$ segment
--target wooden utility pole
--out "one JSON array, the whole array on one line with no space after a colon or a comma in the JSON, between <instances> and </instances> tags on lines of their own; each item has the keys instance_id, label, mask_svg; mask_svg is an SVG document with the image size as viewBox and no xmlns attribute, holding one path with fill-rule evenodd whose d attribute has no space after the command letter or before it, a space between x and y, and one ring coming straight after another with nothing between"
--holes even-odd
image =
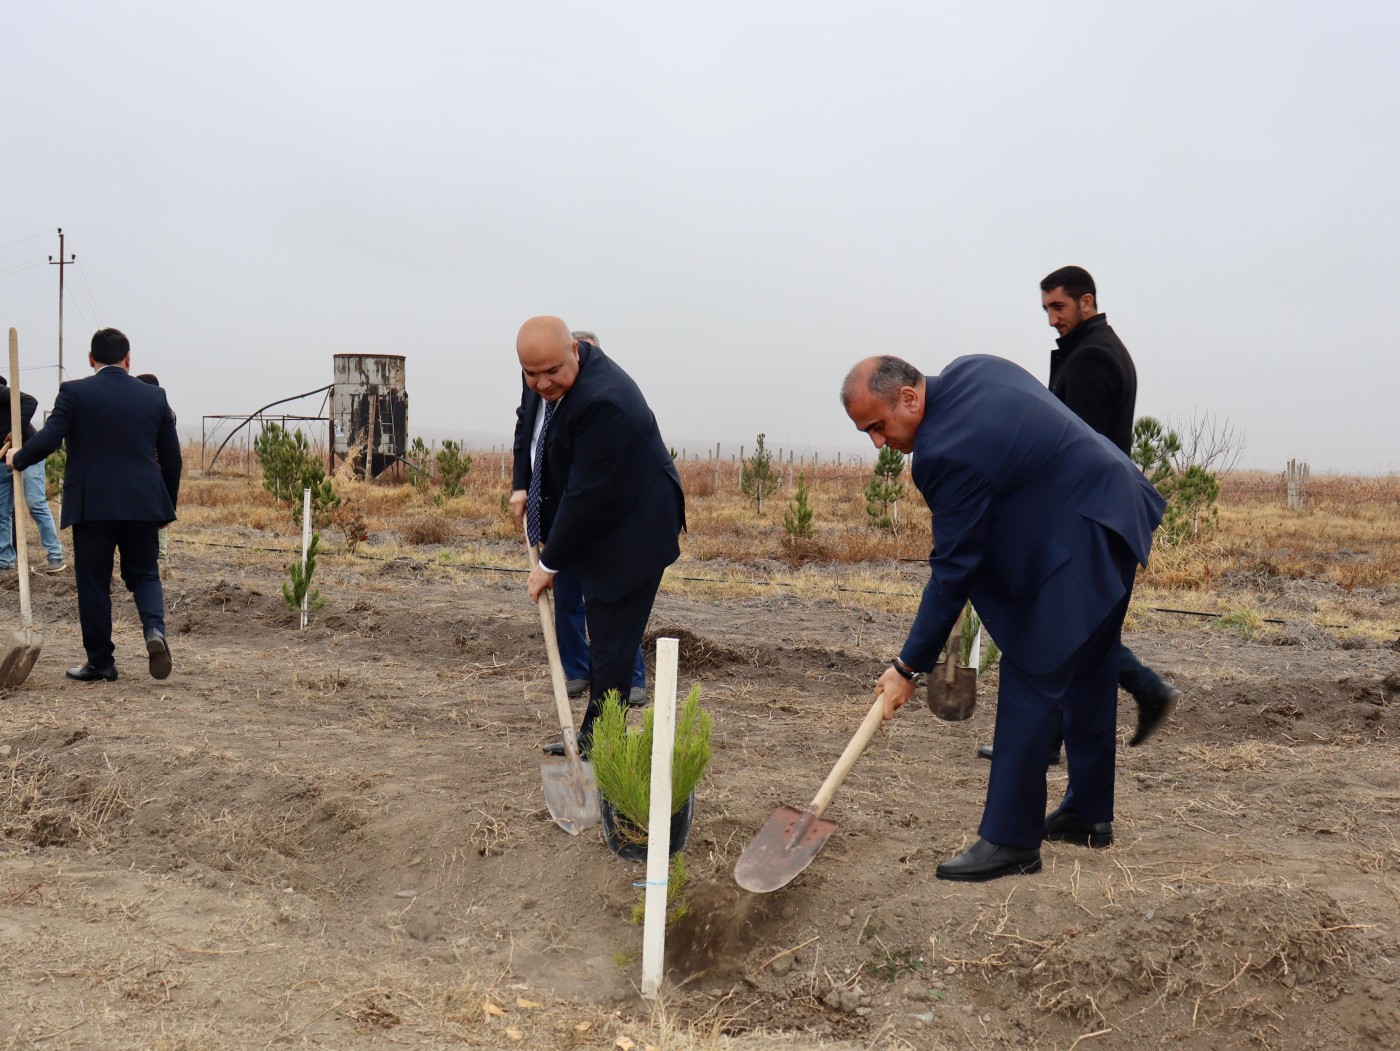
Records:
<instances>
[{"instance_id":1,"label":"wooden utility pole","mask_svg":"<svg viewBox=\"0 0 1400 1051\"><path fill-rule=\"evenodd\" d=\"M57 228L60 246L59 255L57 259L49 255L49 265L59 265L58 355L58 377L60 385L65 379L63 360L63 311L64 289L64 270L66 266L76 262L76 254L65 257L65 236L61 228Z\"/></svg>"}]
</instances>

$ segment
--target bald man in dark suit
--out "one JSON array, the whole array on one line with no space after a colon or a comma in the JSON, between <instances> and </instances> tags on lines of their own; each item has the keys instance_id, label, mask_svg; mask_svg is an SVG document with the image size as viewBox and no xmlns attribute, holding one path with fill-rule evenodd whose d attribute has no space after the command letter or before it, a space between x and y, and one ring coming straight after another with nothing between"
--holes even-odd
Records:
<instances>
[{"instance_id":1,"label":"bald man in dark suit","mask_svg":"<svg viewBox=\"0 0 1400 1051\"><path fill-rule=\"evenodd\" d=\"M626 699L631 685L634 662L665 568L679 557L678 533L685 527L684 499L678 474L653 415L636 383L596 346L574 340L567 325L558 317L540 316L524 322L517 337L517 354L525 384L540 397L534 417L520 420L530 437L528 474L517 457L515 489L524 491L523 507L532 542L544 544L527 584L531 599L537 601L559 570L573 570L582 586L591 647L590 700L579 731L579 748L587 750L604 695L613 689ZM562 754L562 745L550 745L545 751Z\"/></svg>"}]
</instances>

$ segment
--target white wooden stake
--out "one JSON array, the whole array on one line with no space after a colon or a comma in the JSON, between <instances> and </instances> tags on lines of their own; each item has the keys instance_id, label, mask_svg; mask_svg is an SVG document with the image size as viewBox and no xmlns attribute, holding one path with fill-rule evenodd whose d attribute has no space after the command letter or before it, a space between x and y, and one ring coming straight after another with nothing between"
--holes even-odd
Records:
<instances>
[{"instance_id":1,"label":"white wooden stake","mask_svg":"<svg viewBox=\"0 0 1400 1051\"><path fill-rule=\"evenodd\" d=\"M980 652L981 646L980 641L982 631L980 621L978 617L978 627L973 639L968 666L976 670L980 668Z\"/></svg>"},{"instance_id":2,"label":"white wooden stake","mask_svg":"<svg viewBox=\"0 0 1400 1051\"><path fill-rule=\"evenodd\" d=\"M678 641L673 638L659 638L657 642L656 657L650 799L641 993L652 999L659 994L663 965L670 850L670 836L673 750L674 746L678 659Z\"/></svg>"},{"instance_id":3,"label":"white wooden stake","mask_svg":"<svg viewBox=\"0 0 1400 1051\"><path fill-rule=\"evenodd\" d=\"M302 568L305 573L312 532L311 524L311 488L304 488L302 544ZM310 590L310 585L308 581L302 600L300 615L300 624L301 630L305 630L308 622L308 602Z\"/></svg>"}]
</instances>

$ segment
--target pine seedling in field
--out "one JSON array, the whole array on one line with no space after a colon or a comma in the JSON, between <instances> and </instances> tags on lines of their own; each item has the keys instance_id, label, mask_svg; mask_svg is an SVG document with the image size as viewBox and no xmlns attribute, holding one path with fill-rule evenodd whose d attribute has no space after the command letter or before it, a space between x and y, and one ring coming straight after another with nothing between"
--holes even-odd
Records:
<instances>
[{"instance_id":1,"label":"pine seedling in field","mask_svg":"<svg viewBox=\"0 0 1400 1051\"><path fill-rule=\"evenodd\" d=\"M406 459L409 461L410 475L410 481L417 492L426 492L432 481L431 472L429 468L431 461L430 449L420 435L413 439Z\"/></svg>"},{"instance_id":2,"label":"pine seedling in field","mask_svg":"<svg viewBox=\"0 0 1400 1051\"><path fill-rule=\"evenodd\" d=\"M788 537L793 540L801 540L810 539L814 534L813 513L809 500L809 492L805 482L805 474L799 473L796 491L788 511L784 515L783 526Z\"/></svg>"},{"instance_id":3,"label":"pine seedling in field","mask_svg":"<svg viewBox=\"0 0 1400 1051\"><path fill-rule=\"evenodd\" d=\"M779 475L774 463L773 454L765 447L765 434L761 433L757 435L757 443L754 453L743 461L741 477L741 492L757 501L757 513L762 516L764 496L772 493L778 485Z\"/></svg>"},{"instance_id":4,"label":"pine seedling in field","mask_svg":"<svg viewBox=\"0 0 1400 1051\"><path fill-rule=\"evenodd\" d=\"M601 713L594 725L589 756L600 791L627 823L644 832L649 822L654 708L647 709L641 730L629 731L627 727L627 709L615 690L605 696ZM699 705L700 687L696 684L677 713L672 762L672 794L670 814L679 812L702 779L710 758L711 716Z\"/></svg>"},{"instance_id":5,"label":"pine seedling in field","mask_svg":"<svg viewBox=\"0 0 1400 1051\"><path fill-rule=\"evenodd\" d=\"M298 558L288 566L289 580L283 584L284 600L288 609L295 612L300 611L304 600L310 608L322 608L326 603L319 591L311 587L316 565L316 559L320 537L319 533L313 533L304 562Z\"/></svg>"},{"instance_id":6,"label":"pine seedling in field","mask_svg":"<svg viewBox=\"0 0 1400 1051\"><path fill-rule=\"evenodd\" d=\"M457 441L449 439L444 441L443 448L436 454L436 464L443 491L443 496L448 499L463 495L465 491L462 482L471 469L473 461L471 455L463 455L462 445Z\"/></svg>"},{"instance_id":7,"label":"pine seedling in field","mask_svg":"<svg viewBox=\"0 0 1400 1051\"><path fill-rule=\"evenodd\" d=\"M904 468L904 455L887 444L881 449L870 479L865 489L866 511L869 523L874 528L890 531L895 529L897 514L897 505L904 492L904 485L898 480Z\"/></svg>"}]
</instances>

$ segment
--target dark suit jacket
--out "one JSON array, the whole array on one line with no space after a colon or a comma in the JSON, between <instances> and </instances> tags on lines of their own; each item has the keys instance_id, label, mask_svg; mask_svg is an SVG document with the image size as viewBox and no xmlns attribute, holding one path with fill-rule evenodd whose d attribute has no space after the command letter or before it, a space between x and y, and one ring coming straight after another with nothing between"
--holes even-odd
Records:
<instances>
[{"instance_id":1,"label":"dark suit jacket","mask_svg":"<svg viewBox=\"0 0 1400 1051\"><path fill-rule=\"evenodd\" d=\"M1049 389L1096 432L1104 435L1126 454L1131 451L1137 384L1135 368L1128 351L1107 322L1105 314L1096 314L1057 340L1057 350L1052 352Z\"/></svg>"},{"instance_id":2,"label":"dark suit jacket","mask_svg":"<svg viewBox=\"0 0 1400 1051\"><path fill-rule=\"evenodd\" d=\"M546 544L539 558L551 569L576 571L586 593L613 602L660 573L679 557L678 534L685 527L684 502L679 476L652 413L635 382L595 345L579 342L579 378L557 405L538 461L541 477L541 522ZM529 448L542 399L526 387L518 413L514 447L513 488L528 489L531 475Z\"/></svg>"},{"instance_id":3,"label":"dark suit jacket","mask_svg":"<svg viewBox=\"0 0 1400 1051\"><path fill-rule=\"evenodd\" d=\"M969 596L1005 658L1031 674L1044 674L1061 666L1090 636L1124 594L1120 551L1114 551L1115 533L1139 563L1146 564L1153 531L1163 515L1164 501L1128 457L1091 429L1021 367L998 357L979 355L955 359L940 375L927 378L925 414L915 438L911 476L930 506L936 543L930 562L932 573L900 659L916 669L930 669Z\"/></svg>"},{"instance_id":4,"label":"dark suit jacket","mask_svg":"<svg viewBox=\"0 0 1400 1051\"><path fill-rule=\"evenodd\" d=\"M143 382L117 366L109 366L86 378L62 383L47 424L22 446L14 458L14 468L21 469L41 460L67 441L67 456L61 519L62 528L87 521L140 521L164 524L174 521L182 465L180 448L173 415L163 389Z\"/></svg>"}]
</instances>

